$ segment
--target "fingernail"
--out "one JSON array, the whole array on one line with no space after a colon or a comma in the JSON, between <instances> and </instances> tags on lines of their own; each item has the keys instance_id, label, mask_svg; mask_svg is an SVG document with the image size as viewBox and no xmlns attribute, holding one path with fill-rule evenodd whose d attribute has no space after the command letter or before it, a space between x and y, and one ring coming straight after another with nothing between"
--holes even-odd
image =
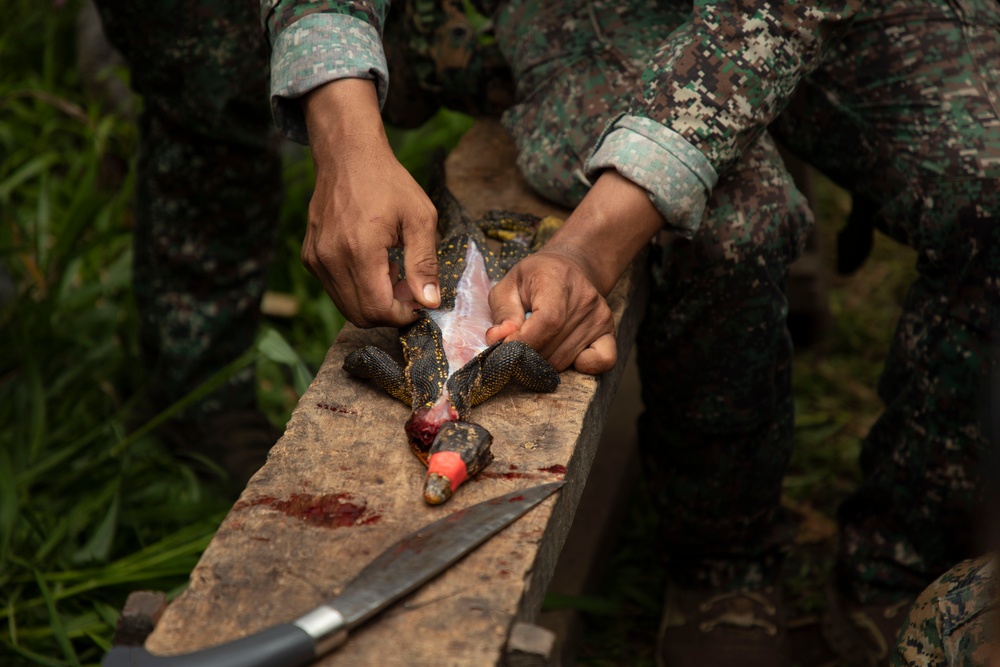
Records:
<instances>
[{"instance_id":1,"label":"fingernail","mask_svg":"<svg viewBox=\"0 0 1000 667\"><path fill-rule=\"evenodd\" d=\"M426 302L436 304L440 302L440 297L438 287L432 283L428 283L423 290L423 295Z\"/></svg>"}]
</instances>

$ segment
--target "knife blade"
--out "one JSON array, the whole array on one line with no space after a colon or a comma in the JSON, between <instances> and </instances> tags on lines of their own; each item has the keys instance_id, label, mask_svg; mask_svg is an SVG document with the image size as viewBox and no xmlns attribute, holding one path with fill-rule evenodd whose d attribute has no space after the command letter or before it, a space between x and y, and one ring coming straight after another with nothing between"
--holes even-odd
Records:
<instances>
[{"instance_id":1,"label":"knife blade","mask_svg":"<svg viewBox=\"0 0 1000 667\"><path fill-rule=\"evenodd\" d=\"M506 494L458 511L403 538L382 553L345 586L340 595L290 623L272 627L241 639L192 653L172 656L157 656L140 647L114 647L104 656L102 667L302 667L345 642L348 632L432 579L538 504L566 482L554 482Z\"/></svg>"}]
</instances>

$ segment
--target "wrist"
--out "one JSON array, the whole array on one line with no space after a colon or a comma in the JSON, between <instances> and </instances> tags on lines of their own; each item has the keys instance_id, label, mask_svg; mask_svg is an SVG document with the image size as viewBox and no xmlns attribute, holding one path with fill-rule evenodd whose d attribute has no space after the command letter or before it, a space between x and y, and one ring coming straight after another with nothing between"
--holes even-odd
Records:
<instances>
[{"instance_id":1,"label":"wrist","mask_svg":"<svg viewBox=\"0 0 1000 667\"><path fill-rule=\"evenodd\" d=\"M613 288L620 273L606 258L600 256L599 251L589 247L585 239L578 239L570 234L560 239L553 238L550 242L546 244L539 254L557 255L562 258L571 262L581 269L591 283L605 297Z\"/></svg>"},{"instance_id":2,"label":"wrist","mask_svg":"<svg viewBox=\"0 0 1000 667\"><path fill-rule=\"evenodd\" d=\"M311 149L318 161L328 157L347 156L358 150L387 150L391 151L381 118L376 87L374 81L358 78L345 78L328 83L310 92L301 101L309 136Z\"/></svg>"},{"instance_id":3,"label":"wrist","mask_svg":"<svg viewBox=\"0 0 1000 667\"><path fill-rule=\"evenodd\" d=\"M568 256L585 270L596 288L605 296L609 293L621 275L648 242L662 229L663 219L651 201L646 190L623 177L613 170L604 171L585 198L544 249Z\"/></svg>"}]
</instances>

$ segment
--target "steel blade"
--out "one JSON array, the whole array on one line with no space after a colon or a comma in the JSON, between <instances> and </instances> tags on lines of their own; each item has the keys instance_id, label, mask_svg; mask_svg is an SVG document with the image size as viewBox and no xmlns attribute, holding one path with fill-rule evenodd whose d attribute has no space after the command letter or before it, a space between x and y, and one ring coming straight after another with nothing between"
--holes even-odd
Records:
<instances>
[{"instance_id":1,"label":"steel blade","mask_svg":"<svg viewBox=\"0 0 1000 667\"><path fill-rule=\"evenodd\" d=\"M458 511L407 536L389 548L360 572L329 605L341 613L349 629L359 625L440 573L485 541L509 525L566 483L554 482L507 494Z\"/></svg>"}]
</instances>

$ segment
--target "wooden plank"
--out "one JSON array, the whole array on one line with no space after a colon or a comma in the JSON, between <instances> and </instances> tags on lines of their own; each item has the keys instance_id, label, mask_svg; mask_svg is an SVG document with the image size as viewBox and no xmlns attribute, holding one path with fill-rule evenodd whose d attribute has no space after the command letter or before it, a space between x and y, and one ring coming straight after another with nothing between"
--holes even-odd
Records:
<instances>
[{"instance_id":1,"label":"wooden plank","mask_svg":"<svg viewBox=\"0 0 1000 667\"><path fill-rule=\"evenodd\" d=\"M410 410L367 384L348 377L340 368L347 353L367 343L399 348L395 330L362 330L345 326L264 467L254 476L193 571L189 588L169 606L146 646L155 653L174 654L214 645L296 617L334 596L361 568L401 536L462 507L517 489L562 478L569 482L564 489L427 586L356 632L347 644L317 664L360 667L392 664L482 666L500 663L512 624L535 618L589 472L604 421L634 339L645 296L645 273L636 263L608 298L619 327L619 367L598 378L567 371L556 393L539 396L511 386L473 412L472 418L493 433L495 461L477 480L467 482L450 502L438 508L424 505L421 492L424 469L409 451L402 426ZM474 212L498 207L547 214L556 209L530 194L513 167L513 149L496 124L479 124L466 136L449 161L449 185Z\"/></svg>"}]
</instances>

